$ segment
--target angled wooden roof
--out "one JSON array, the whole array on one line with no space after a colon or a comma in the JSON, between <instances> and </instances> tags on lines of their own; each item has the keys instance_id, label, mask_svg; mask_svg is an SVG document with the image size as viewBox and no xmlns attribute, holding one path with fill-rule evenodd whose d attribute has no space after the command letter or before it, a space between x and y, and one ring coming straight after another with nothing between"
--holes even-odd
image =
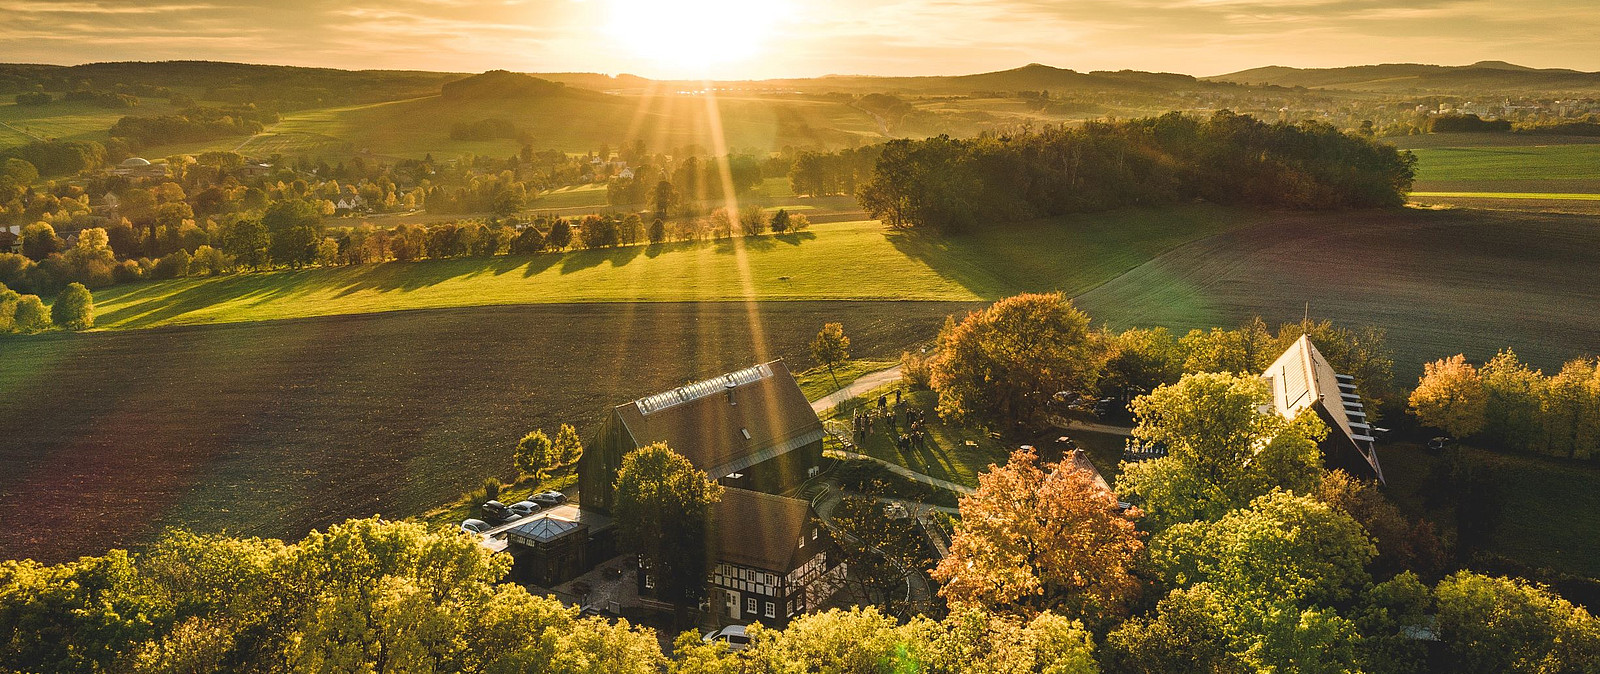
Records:
<instances>
[{"instance_id":1,"label":"angled wooden roof","mask_svg":"<svg viewBox=\"0 0 1600 674\"><path fill-rule=\"evenodd\" d=\"M1374 447L1370 428L1365 421L1365 412L1353 384L1335 371L1307 336L1302 335L1262 374L1271 384L1274 410L1286 418L1293 418L1305 409L1314 409L1329 426L1332 434L1331 440L1355 450L1381 483L1383 478Z\"/></svg>"},{"instance_id":2,"label":"angled wooden roof","mask_svg":"<svg viewBox=\"0 0 1600 674\"><path fill-rule=\"evenodd\" d=\"M716 479L822 438L822 424L783 362L773 361L616 406L614 413L638 448L661 441Z\"/></svg>"},{"instance_id":3,"label":"angled wooden roof","mask_svg":"<svg viewBox=\"0 0 1600 674\"><path fill-rule=\"evenodd\" d=\"M811 507L807 501L736 488L726 487L722 499L715 508L715 548L718 561L784 573L792 569L801 538L807 530L811 517Z\"/></svg>"}]
</instances>

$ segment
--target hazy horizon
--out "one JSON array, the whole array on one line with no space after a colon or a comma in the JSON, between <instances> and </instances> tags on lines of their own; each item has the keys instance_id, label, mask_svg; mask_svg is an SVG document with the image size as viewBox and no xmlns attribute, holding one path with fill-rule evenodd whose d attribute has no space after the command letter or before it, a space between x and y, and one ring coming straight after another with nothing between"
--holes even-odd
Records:
<instances>
[{"instance_id":1,"label":"hazy horizon","mask_svg":"<svg viewBox=\"0 0 1600 674\"><path fill-rule=\"evenodd\" d=\"M1600 50L1573 49L1600 33L1600 19L1583 0L1554 0L1532 13L1507 0L1196 0L951 2L943 0L818 0L803 5L796 0L679 0L673 3L644 0L343 0L318 3L288 0L266 7L239 0L0 0L0 10L11 19L0 27L0 61L62 64L113 61L205 60L348 69L626 73L659 79L706 78L729 80L844 75L909 76L988 72L1039 63L1081 71L1133 69L1210 76L1270 65L1311 68L1396 63L1463 65L1490 59L1539 68L1600 69Z\"/></svg>"}]
</instances>

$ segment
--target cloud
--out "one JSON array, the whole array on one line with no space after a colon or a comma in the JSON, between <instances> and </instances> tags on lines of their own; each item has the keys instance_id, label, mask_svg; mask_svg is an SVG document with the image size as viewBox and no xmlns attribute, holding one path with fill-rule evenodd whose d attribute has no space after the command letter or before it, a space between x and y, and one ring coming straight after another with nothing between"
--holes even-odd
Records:
<instances>
[{"instance_id":1,"label":"cloud","mask_svg":"<svg viewBox=\"0 0 1600 674\"><path fill-rule=\"evenodd\" d=\"M1327 66L1400 61L1458 63L1497 58L1537 66L1600 70L1600 50L1574 48L1600 35L1600 14L1589 0L1546 0L1533 12L1518 0L814 0L797 6L761 57L721 66L723 77L759 77L837 73L923 74L971 72L1042 62L1081 70L1130 68L1211 74L1268 64ZM532 71L590 70L664 75L666 66L642 59L602 31L608 0L279 0L0 0L0 60L63 63L112 60L206 59L354 68L393 68L470 71L503 68ZM702 36L667 36L662 39L706 39Z\"/></svg>"}]
</instances>

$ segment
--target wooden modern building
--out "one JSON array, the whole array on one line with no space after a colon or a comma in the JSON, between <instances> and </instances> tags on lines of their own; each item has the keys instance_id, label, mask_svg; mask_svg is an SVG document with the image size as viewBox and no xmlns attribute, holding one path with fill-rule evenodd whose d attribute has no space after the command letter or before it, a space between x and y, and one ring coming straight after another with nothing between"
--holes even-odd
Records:
<instances>
[{"instance_id":1,"label":"wooden modern building","mask_svg":"<svg viewBox=\"0 0 1600 674\"><path fill-rule=\"evenodd\" d=\"M635 400L614 408L579 462L580 491L584 507L609 512L614 502L614 481L624 455L660 441L725 486L782 494L819 472L824 428L784 363L780 359Z\"/></svg>"},{"instance_id":2,"label":"wooden modern building","mask_svg":"<svg viewBox=\"0 0 1600 674\"><path fill-rule=\"evenodd\" d=\"M708 599L711 609L725 621L746 623L758 621L767 626L782 626L794 617L817 609L843 585L847 570L835 550L828 530L820 524L807 501L728 487L715 511L715 556Z\"/></svg>"},{"instance_id":3,"label":"wooden modern building","mask_svg":"<svg viewBox=\"0 0 1600 674\"><path fill-rule=\"evenodd\" d=\"M1384 478L1374 446L1373 428L1367 423L1364 407L1352 378L1347 375L1337 374L1307 336L1302 336L1281 355L1262 375L1270 381L1275 411L1286 418L1293 418L1306 409L1312 409L1331 430L1321 446L1325 464L1329 469L1341 469L1357 477L1383 482Z\"/></svg>"}]
</instances>

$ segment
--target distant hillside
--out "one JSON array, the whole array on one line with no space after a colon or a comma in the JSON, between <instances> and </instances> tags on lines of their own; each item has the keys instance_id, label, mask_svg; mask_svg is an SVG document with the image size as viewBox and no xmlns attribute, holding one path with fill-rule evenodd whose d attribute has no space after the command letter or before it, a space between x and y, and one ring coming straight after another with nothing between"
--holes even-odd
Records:
<instances>
[{"instance_id":1,"label":"distant hillside","mask_svg":"<svg viewBox=\"0 0 1600 674\"><path fill-rule=\"evenodd\" d=\"M1600 92L1600 74L1566 69L1538 69L1497 61L1482 61L1467 66L1444 66L1420 64L1390 64L1314 69L1273 66L1251 69L1203 79L1209 81L1256 85L1275 85L1289 87L1323 88L1381 92L1449 92L1462 94L1478 92Z\"/></svg>"},{"instance_id":2,"label":"distant hillside","mask_svg":"<svg viewBox=\"0 0 1600 674\"><path fill-rule=\"evenodd\" d=\"M437 94L441 84L466 77L459 73L371 70L362 71L201 61L95 63L72 66L20 64L0 66L0 94L28 90L37 85L50 92L65 92L79 89L120 90L155 87L169 89L200 100L263 104L286 110L333 105L367 103Z\"/></svg>"},{"instance_id":3,"label":"distant hillside","mask_svg":"<svg viewBox=\"0 0 1600 674\"><path fill-rule=\"evenodd\" d=\"M652 88L666 90L700 89L708 85L712 87L809 93L903 93L933 95L959 95L980 92L1048 91L1065 93L1124 92L1157 93L1221 88L1228 85L1200 80L1190 75L1136 71L1096 71L1086 73L1034 63L1016 69L974 74L942 76L894 77L859 75L830 75L813 78L799 78L702 82L698 81L657 81L630 75L609 76L586 73L537 74L544 78L591 89L640 91Z\"/></svg>"},{"instance_id":4,"label":"distant hillside","mask_svg":"<svg viewBox=\"0 0 1600 674\"><path fill-rule=\"evenodd\" d=\"M451 101L546 98L574 95L592 97L598 94L585 90L570 90L563 83L503 70L493 70L481 74L447 82L441 86L440 92L443 99Z\"/></svg>"}]
</instances>

